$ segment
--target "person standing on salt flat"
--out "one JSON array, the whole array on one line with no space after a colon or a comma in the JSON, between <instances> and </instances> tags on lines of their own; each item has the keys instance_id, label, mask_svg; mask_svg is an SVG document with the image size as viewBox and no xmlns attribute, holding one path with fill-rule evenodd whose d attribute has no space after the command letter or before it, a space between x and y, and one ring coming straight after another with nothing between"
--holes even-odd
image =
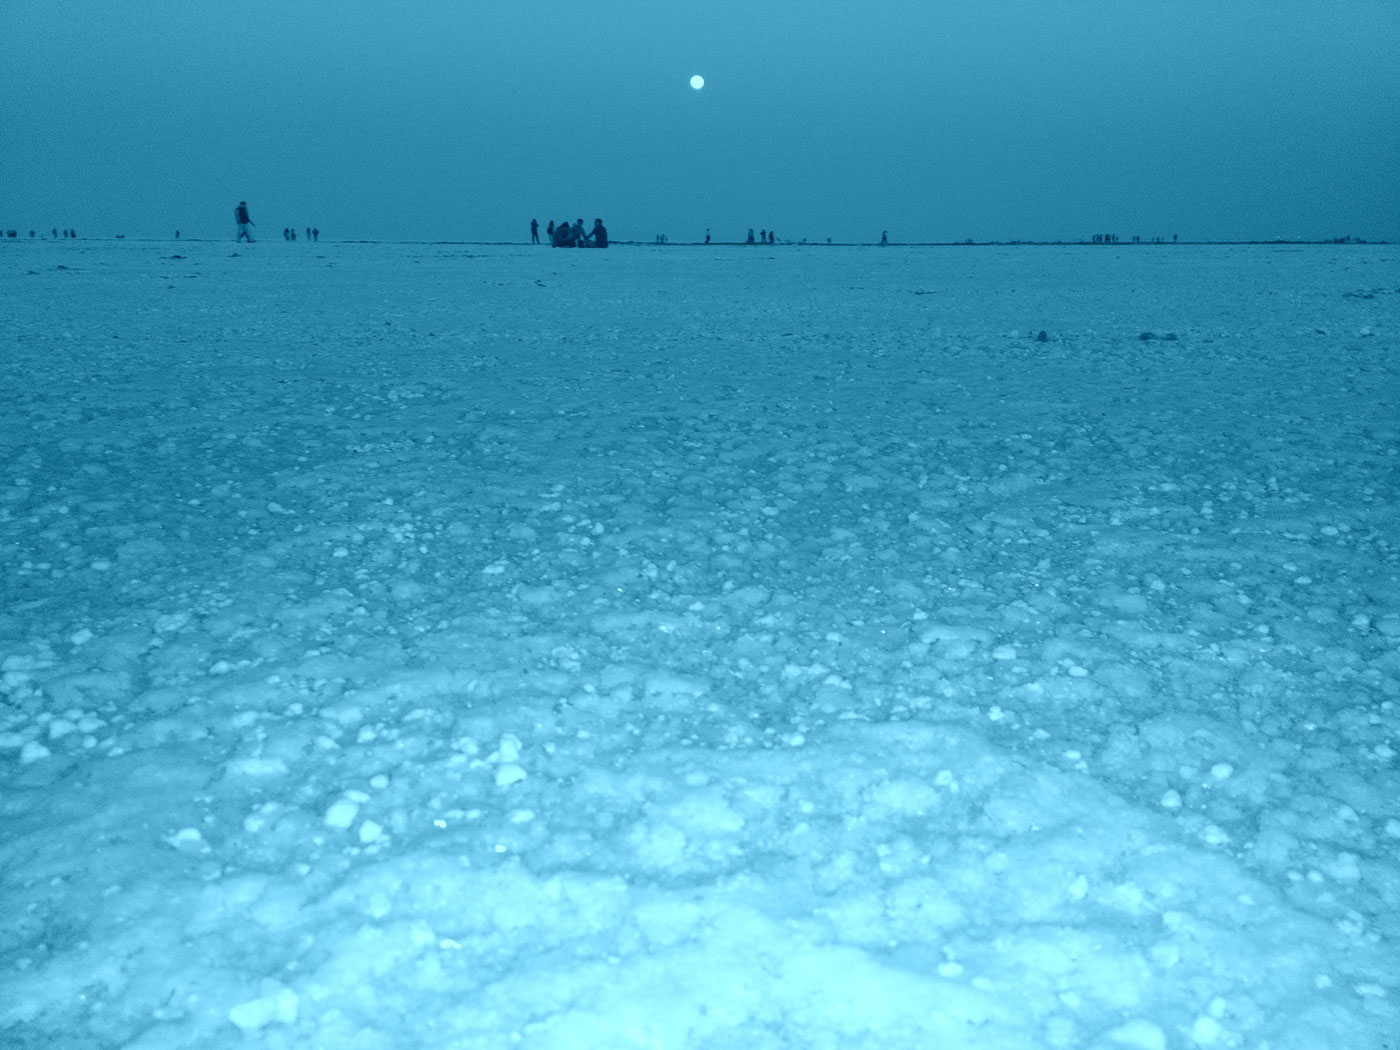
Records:
<instances>
[{"instance_id":1,"label":"person standing on salt flat","mask_svg":"<svg viewBox=\"0 0 1400 1050\"><path fill-rule=\"evenodd\" d=\"M236 222L238 227L238 234L235 242L246 239L250 243L254 242L247 228L254 224L250 218L246 202L240 201L235 211Z\"/></svg>"}]
</instances>

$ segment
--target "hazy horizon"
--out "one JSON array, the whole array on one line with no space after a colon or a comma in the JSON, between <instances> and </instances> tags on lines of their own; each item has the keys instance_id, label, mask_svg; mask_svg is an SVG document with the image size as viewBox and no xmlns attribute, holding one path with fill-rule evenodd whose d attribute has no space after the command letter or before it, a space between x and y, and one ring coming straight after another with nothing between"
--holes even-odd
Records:
<instances>
[{"instance_id":1,"label":"hazy horizon","mask_svg":"<svg viewBox=\"0 0 1400 1050\"><path fill-rule=\"evenodd\" d=\"M1148 240L1400 239L1400 86L1392 57L1400 48L1400 7L1372 0L1321 6L1287 0L1238 10L1211 3L1075 4L1056 11L1020 0L977 3L690 4L619 2L587 8L546 0L395 6L367 3L179 7L147 0L90 6L70 1L8 3L0 16L8 51L0 72L0 228L136 237L233 237L233 205L246 199L263 240L312 225L334 240L520 241L530 221L602 216L617 240L741 240L750 226L792 240L935 242L1082 239L1103 231Z\"/></svg>"}]
</instances>

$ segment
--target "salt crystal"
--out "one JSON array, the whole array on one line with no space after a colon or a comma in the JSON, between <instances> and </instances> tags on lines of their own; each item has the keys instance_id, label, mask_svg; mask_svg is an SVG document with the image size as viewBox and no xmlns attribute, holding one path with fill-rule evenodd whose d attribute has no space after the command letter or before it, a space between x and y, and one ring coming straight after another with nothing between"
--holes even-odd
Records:
<instances>
[{"instance_id":1,"label":"salt crystal","mask_svg":"<svg viewBox=\"0 0 1400 1050\"><path fill-rule=\"evenodd\" d=\"M358 836L361 843L365 844L369 844L379 840L383 835L383 830L381 825L372 820L366 820L361 825L359 829Z\"/></svg>"},{"instance_id":2,"label":"salt crystal","mask_svg":"<svg viewBox=\"0 0 1400 1050\"><path fill-rule=\"evenodd\" d=\"M51 756L51 751L36 740L31 740L23 745L20 752L20 761L24 766Z\"/></svg>"},{"instance_id":3,"label":"salt crystal","mask_svg":"<svg viewBox=\"0 0 1400 1050\"><path fill-rule=\"evenodd\" d=\"M168 844L177 849L191 849L200 847L203 843L202 833L196 828L188 827L180 830L169 836L165 840Z\"/></svg>"},{"instance_id":4,"label":"salt crystal","mask_svg":"<svg viewBox=\"0 0 1400 1050\"><path fill-rule=\"evenodd\" d=\"M495 777L496 786L503 788L508 787L527 778L527 772L517 764L504 764L498 770Z\"/></svg>"},{"instance_id":5,"label":"salt crystal","mask_svg":"<svg viewBox=\"0 0 1400 1050\"><path fill-rule=\"evenodd\" d=\"M1233 767L1228 763L1218 763L1213 765L1210 771L1211 775L1216 779L1221 780L1227 779L1233 774Z\"/></svg>"},{"instance_id":6,"label":"salt crystal","mask_svg":"<svg viewBox=\"0 0 1400 1050\"><path fill-rule=\"evenodd\" d=\"M256 1031L273 1023L294 1024L299 1013L299 997L292 990L284 988L261 997L236 1005L228 1013L229 1020L246 1033Z\"/></svg>"},{"instance_id":7,"label":"salt crystal","mask_svg":"<svg viewBox=\"0 0 1400 1050\"><path fill-rule=\"evenodd\" d=\"M327 810L324 816L324 822L327 826L340 829L347 829L354 821L359 811L359 805L350 799L342 798L331 805Z\"/></svg>"},{"instance_id":8,"label":"salt crystal","mask_svg":"<svg viewBox=\"0 0 1400 1050\"><path fill-rule=\"evenodd\" d=\"M1208 845L1215 846L1222 846L1229 842L1229 836L1225 831L1217 826L1212 824L1207 826L1202 833L1202 838Z\"/></svg>"},{"instance_id":9,"label":"salt crystal","mask_svg":"<svg viewBox=\"0 0 1400 1050\"><path fill-rule=\"evenodd\" d=\"M1116 1044L1141 1050L1167 1050L1168 1044L1166 1033L1159 1026L1145 1019L1139 1018L1128 1021L1106 1033L1108 1040Z\"/></svg>"},{"instance_id":10,"label":"salt crystal","mask_svg":"<svg viewBox=\"0 0 1400 1050\"><path fill-rule=\"evenodd\" d=\"M1213 1046L1219 1041L1223 1033L1223 1028L1217 1020L1209 1016L1200 1016L1194 1021L1191 1031L1191 1037L1198 1046Z\"/></svg>"}]
</instances>

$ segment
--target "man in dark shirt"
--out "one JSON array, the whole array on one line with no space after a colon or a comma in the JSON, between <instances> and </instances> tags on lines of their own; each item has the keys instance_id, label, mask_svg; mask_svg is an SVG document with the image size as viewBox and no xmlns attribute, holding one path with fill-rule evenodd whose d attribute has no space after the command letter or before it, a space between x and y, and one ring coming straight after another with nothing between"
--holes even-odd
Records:
<instances>
[{"instance_id":1,"label":"man in dark shirt","mask_svg":"<svg viewBox=\"0 0 1400 1050\"><path fill-rule=\"evenodd\" d=\"M247 228L253 225L245 202L240 201L236 209L236 221L238 228L237 242L246 239L251 244L253 240Z\"/></svg>"}]
</instances>

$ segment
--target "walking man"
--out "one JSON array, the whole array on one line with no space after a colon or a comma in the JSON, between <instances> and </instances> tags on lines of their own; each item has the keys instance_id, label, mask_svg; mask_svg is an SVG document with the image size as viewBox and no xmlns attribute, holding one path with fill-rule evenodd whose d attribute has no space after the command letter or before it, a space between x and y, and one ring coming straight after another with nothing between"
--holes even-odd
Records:
<instances>
[{"instance_id":1,"label":"walking man","mask_svg":"<svg viewBox=\"0 0 1400 1050\"><path fill-rule=\"evenodd\" d=\"M537 219L532 219L530 225L532 244L539 244L539 225Z\"/></svg>"},{"instance_id":2,"label":"walking man","mask_svg":"<svg viewBox=\"0 0 1400 1050\"><path fill-rule=\"evenodd\" d=\"M246 239L250 243L254 242L247 228L254 224L250 218L246 203L241 200L235 211L238 234L236 242Z\"/></svg>"}]
</instances>

